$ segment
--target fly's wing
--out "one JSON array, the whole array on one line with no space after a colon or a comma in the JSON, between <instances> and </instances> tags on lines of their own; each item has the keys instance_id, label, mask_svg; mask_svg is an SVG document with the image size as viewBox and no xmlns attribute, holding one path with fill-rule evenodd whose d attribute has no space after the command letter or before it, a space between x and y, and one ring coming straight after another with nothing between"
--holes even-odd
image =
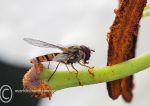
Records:
<instances>
[{"instance_id":1,"label":"fly's wing","mask_svg":"<svg viewBox=\"0 0 150 106\"><path fill-rule=\"evenodd\" d=\"M59 46L48 43L38 40L30 38L24 38L23 40L27 42L32 45L40 47L51 48L57 48L63 50L65 48L60 46Z\"/></svg>"},{"instance_id":2,"label":"fly's wing","mask_svg":"<svg viewBox=\"0 0 150 106\"><path fill-rule=\"evenodd\" d=\"M56 55L53 59L53 61L60 62L64 62L68 60L71 56L71 55L63 53Z\"/></svg>"}]
</instances>

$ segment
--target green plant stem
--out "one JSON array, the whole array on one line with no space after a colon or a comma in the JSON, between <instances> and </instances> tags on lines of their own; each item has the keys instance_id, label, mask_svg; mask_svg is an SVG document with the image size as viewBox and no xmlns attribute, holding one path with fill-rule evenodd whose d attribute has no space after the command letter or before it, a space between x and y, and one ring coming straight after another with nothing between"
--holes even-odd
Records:
<instances>
[{"instance_id":1,"label":"green plant stem","mask_svg":"<svg viewBox=\"0 0 150 106\"><path fill-rule=\"evenodd\" d=\"M147 17L150 16L150 12L146 10L150 10L150 4L148 4L144 9L143 17Z\"/></svg>"},{"instance_id":2,"label":"green plant stem","mask_svg":"<svg viewBox=\"0 0 150 106\"><path fill-rule=\"evenodd\" d=\"M144 11L149 10L150 8L150 4L148 4L144 9Z\"/></svg>"},{"instance_id":3,"label":"green plant stem","mask_svg":"<svg viewBox=\"0 0 150 106\"><path fill-rule=\"evenodd\" d=\"M93 75L89 73L87 69L79 70L78 74L78 78L76 72L77 71L70 71L72 72L66 71L61 71L57 70L57 71L49 82L47 82L50 87L54 90L58 90L66 88L71 87L79 86L79 82L78 79L79 79L82 85L96 84L99 83L111 81L119 79L133 74L143 70L149 67L150 67L150 52L145 54L144 54L135 58L129 60L125 62L111 66L101 67L103 68L96 67L92 69L94 76ZM44 69L44 71L40 74L39 78L42 80L48 81L47 80L53 72L53 71L48 69Z\"/></svg>"},{"instance_id":4,"label":"green plant stem","mask_svg":"<svg viewBox=\"0 0 150 106\"><path fill-rule=\"evenodd\" d=\"M143 17L147 17L150 16L150 12L147 12L143 14Z\"/></svg>"}]
</instances>

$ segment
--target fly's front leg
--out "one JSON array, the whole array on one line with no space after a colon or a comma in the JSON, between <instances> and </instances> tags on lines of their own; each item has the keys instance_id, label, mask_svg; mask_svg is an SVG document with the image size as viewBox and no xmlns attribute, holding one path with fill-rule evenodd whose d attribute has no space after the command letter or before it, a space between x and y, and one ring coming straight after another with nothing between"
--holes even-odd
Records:
<instances>
[{"instance_id":1,"label":"fly's front leg","mask_svg":"<svg viewBox=\"0 0 150 106\"><path fill-rule=\"evenodd\" d=\"M88 68L92 68L91 67L84 64L80 62L78 62L80 65Z\"/></svg>"},{"instance_id":2,"label":"fly's front leg","mask_svg":"<svg viewBox=\"0 0 150 106\"><path fill-rule=\"evenodd\" d=\"M94 78L93 68L95 67L91 67L84 64L80 62L77 62L82 66L89 68L88 69L89 74L93 76Z\"/></svg>"},{"instance_id":3,"label":"fly's front leg","mask_svg":"<svg viewBox=\"0 0 150 106\"><path fill-rule=\"evenodd\" d=\"M72 65L74 64L71 64L72 68L77 72L76 75L76 76L78 80L79 85L82 85L78 77L78 70Z\"/></svg>"}]
</instances>

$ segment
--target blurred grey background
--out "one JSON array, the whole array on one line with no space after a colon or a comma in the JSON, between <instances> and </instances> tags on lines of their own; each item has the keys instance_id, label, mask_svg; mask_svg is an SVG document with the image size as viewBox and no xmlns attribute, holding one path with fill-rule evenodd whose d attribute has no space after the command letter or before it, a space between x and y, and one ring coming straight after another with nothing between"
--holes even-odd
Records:
<instances>
[{"instance_id":1,"label":"blurred grey background","mask_svg":"<svg viewBox=\"0 0 150 106\"><path fill-rule=\"evenodd\" d=\"M22 78L27 69L32 66L29 61L32 58L36 56L46 54L50 52L54 52L57 50L41 48L30 45L22 40L27 37L37 39L55 44L67 45L78 44L83 44L95 49L96 52L92 54L90 66L97 66L101 67L106 65L107 55L107 49L106 34L109 30L112 23L115 15L114 10L118 5L118 0L0 0L0 59L1 63L0 68L0 86L5 84L9 84L14 89L22 89ZM93 106L150 106L150 100L149 102L150 94L150 87L149 82L150 68L144 71L136 74L134 80L135 84L134 93L134 97L132 103L128 104L123 101L121 97L115 101L111 100L108 96L105 83L79 87L71 88L66 89L58 91L54 93L51 102L47 98L39 100L32 97L28 94L16 94L13 99L9 104L3 104L1 105L16 106L18 105L39 106ZM146 17L141 19L141 24L139 36L137 46L136 54L139 55L150 50L149 45L150 38L148 35L150 32L150 17ZM62 64L58 69L66 69ZM51 67L55 67L55 63L52 63ZM83 68L77 65L76 67Z\"/></svg>"}]
</instances>

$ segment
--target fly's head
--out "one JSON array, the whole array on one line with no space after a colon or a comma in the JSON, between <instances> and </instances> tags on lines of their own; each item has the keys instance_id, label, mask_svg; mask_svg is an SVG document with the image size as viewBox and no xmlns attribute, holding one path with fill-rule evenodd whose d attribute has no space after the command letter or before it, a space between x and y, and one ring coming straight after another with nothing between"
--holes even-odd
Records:
<instances>
[{"instance_id":1,"label":"fly's head","mask_svg":"<svg viewBox=\"0 0 150 106\"><path fill-rule=\"evenodd\" d=\"M83 56L83 60L82 58L84 64L88 64L90 62L88 62L91 56L91 52L95 52L95 51L83 45L80 46L80 47L84 54Z\"/></svg>"}]
</instances>

